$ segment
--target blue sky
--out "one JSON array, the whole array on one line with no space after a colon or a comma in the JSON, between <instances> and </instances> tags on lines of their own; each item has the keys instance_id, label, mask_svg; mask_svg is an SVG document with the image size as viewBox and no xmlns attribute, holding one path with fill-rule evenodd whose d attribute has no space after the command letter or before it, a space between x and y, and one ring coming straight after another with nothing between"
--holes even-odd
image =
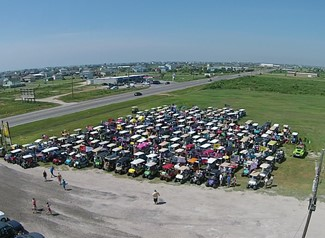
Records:
<instances>
[{"instance_id":1,"label":"blue sky","mask_svg":"<svg viewBox=\"0 0 325 238\"><path fill-rule=\"evenodd\" d=\"M50 66L59 66L85 64L106 63L165 61L228 61L281 63L325 66L325 34L324 27L325 17L324 13L325 1L315 0L304 1L278 0L267 1L255 0L195 0L41 0L0 0L1 7L0 22L0 71Z\"/></svg>"}]
</instances>

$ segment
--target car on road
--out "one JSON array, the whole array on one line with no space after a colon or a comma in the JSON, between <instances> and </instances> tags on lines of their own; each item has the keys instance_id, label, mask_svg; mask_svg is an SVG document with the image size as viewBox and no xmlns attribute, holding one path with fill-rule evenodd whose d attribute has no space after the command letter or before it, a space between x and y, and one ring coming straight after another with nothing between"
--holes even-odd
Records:
<instances>
[{"instance_id":1,"label":"car on road","mask_svg":"<svg viewBox=\"0 0 325 238\"><path fill-rule=\"evenodd\" d=\"M166 81L165 84L166 85L170 84L170 82L168 81Z\"/></svg>"},{"instance_id":2,"label":"car on road","mask_svg":"<svg viewBox=\"0 0 325 238\"><path fill-rule=\"evenodd\" d=\"M136 92L135 91L134 96L141 96L143 94L140 92Z\"/></svg>"}]
</instances>

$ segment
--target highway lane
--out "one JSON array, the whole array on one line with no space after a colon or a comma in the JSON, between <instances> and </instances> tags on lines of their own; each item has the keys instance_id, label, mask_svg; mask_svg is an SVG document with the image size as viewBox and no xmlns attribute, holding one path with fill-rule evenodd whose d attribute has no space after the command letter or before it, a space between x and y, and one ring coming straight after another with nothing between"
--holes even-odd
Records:
<instances>
[{"instance_id":1,"label":"highway lane","mask_svg":"<svg viewBox=\"0 0 325 238\"><path fill-rule=\"evenodd\" d=\"M94 108L116 103L132 100L136 99L133 94L135 92L128 92L130 93L125 93L102 98L96 99L80 102L67 104L58 106L53 108L45 109L28 113L5 118L0 119L1 120L9 122L10 127L12 127L33 122L40 120L57 117ZM153 85L147 89L141 90L144 96L148 96L163 93L175 91L191 87L193 87L211 83L208 79L201 79L203 80L198 80L179 83L173 82L167 85L163 84L157 85ZM253 75L258 74L262 71L258 71L254 72L250 72L232 75L219 76L211 78L212 82L222 80L228 80L248 75ZM269 71L263 71L264 73Z\"/></svg>"}]
</instances>

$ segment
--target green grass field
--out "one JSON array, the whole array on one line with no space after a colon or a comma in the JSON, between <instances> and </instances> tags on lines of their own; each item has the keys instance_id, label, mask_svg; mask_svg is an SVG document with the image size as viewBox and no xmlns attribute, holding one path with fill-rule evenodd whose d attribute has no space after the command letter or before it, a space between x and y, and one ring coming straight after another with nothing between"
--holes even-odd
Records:
<instances>
[{"instance_id":1,"label":"green grass field","mask_svg":"<svg viewBox=\"0 0 325 238\"><path fill-rule=\"evenodd\" d=\"M71 131L79 127L83 128L87 125L95 125L103 120L131 114L131 106L137 105L141 110L172 103L181 106L190 107L195 105L205 108L209 106L221 108L227 103L236 109L245 108L248 115L241 123L249 119L261 124L268 121L282 125L287 123L293 131L298 131L302 138L306 137L312 142L307 147L309 155L304 159L295 159L291 156L294 146L285 144L285 148L287 160L274 172L276 186L269 190L278 194L293 196L300 198L307 198L311 192L311 187L315 172L315 159L319 159L319 155L325 144L325 124L323 123L325 99L323 92L325 82L324 78L306 79L288 78L282 75L262 75L253 77L247 77L229 81L217 82L205 86L187 89L167 94L141 98L131 101L107 106L69 115L28 124L15 127L11 130L13 142L21 144L31 142L38 138L43 134L52 135L59 135L61 131L65 129ZM248 179L237 176L239 184L243 185L234 189L238 190L244 190ZM324 194L325 186L320 183L319 190L319 195ZM301 88L300 84L305 86Z\"/></svg>"}]
</instances>

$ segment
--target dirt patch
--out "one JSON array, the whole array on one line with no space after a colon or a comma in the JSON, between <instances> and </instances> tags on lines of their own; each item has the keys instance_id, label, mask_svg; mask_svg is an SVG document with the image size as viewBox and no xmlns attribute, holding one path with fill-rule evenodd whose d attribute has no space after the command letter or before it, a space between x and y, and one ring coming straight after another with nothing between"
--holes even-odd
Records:
<instances>
[{"instance_id":1,"label":"dirt patch","mask_svg":"<svg viewBox=\"0 0 325 238\"><path fill-rule=\"evenodd\" d=\"M11 218L22 222L27 230L43 233L46 237L57 238L67 237L74 238L87 236L96 238L111 237L165 237L190 238L203 237L207 238L224 237L230 238L241 237L285 237L301 237L307 213L308 201L299 201L293 197L271 196L250 190L235 192L230 188L221 188L215 189L190 184L171 186L175 183L152 183L146 180L138 181L126 177L122 179L104 171L96 169L78 170L59 170L63 177L68 183L68 190L64 190L58 183L57 178L50 178L49 182L44 182L42 176L43 166L25 170L19 166L6 163L1 158L0 163L0 210L4 210ZM321 212L325 207L323 203L318 203L308 230L308 237L323 237L325 229L322 223L325 218L325 214ZM32 196L36 198L39 207L44 208L46 201L50 202L55 215L47 215L43 212L33 215L31 202ZM154 205L151 194L155 188L160 192L159 205ZM266 193L272 193L272 187Z\"/></svg>"}]
</instances>

